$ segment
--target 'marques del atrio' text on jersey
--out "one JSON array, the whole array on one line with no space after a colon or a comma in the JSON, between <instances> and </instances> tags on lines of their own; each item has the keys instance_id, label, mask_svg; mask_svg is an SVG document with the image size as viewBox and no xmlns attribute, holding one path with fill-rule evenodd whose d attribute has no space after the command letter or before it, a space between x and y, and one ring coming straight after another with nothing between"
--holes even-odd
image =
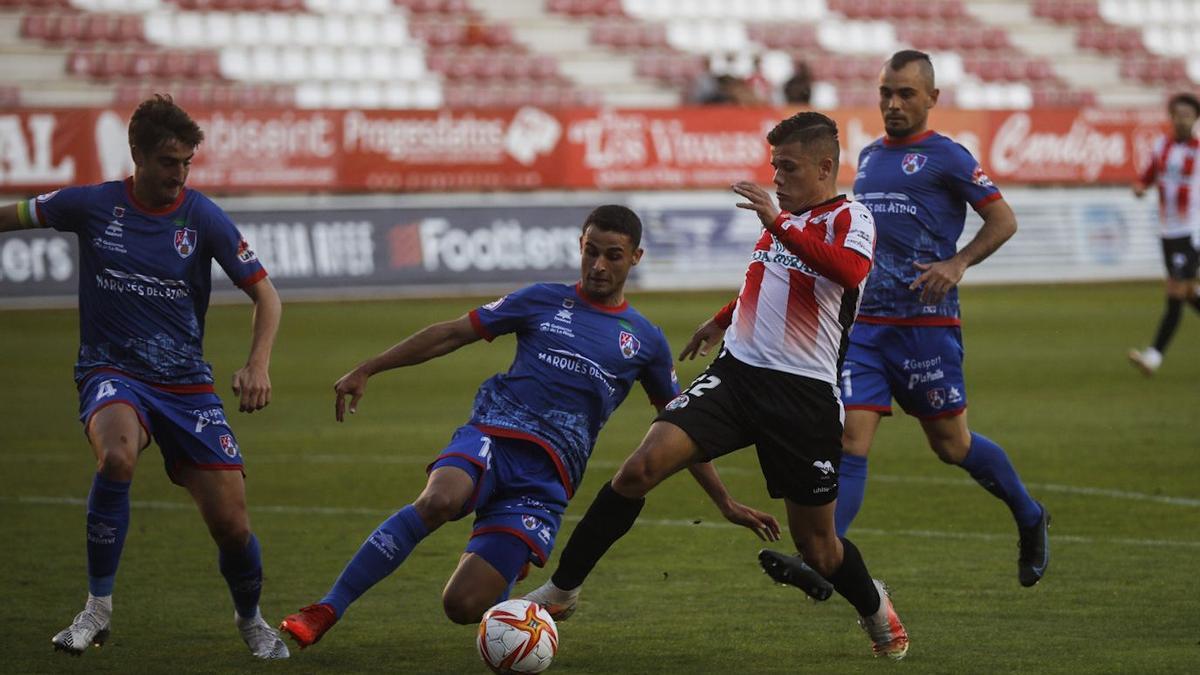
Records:
<instances>
[{"instance_id":1,"label":"'marques del atrio' text on jersey","mask_svg":"<svg viewBox=\"0 0 1200 675\"><path fill-rule=\"evenodd\" d=\"M517 334L516 356L508 371L491 377L479 387L470 423L490 434L530 440L545 448L557 466L568 495L572 495L582 477L600 429L629 392L635 380L640 380L653 404L663 406L679 392L669 346L663 332L626 303L618 307L598 306L583 298L577 286L562 284L537 284L521 289L470 312L470 319L477 333L487 340L506 333Z\"/></svg>"},{"instance_id":2,"label":"'marques del atrio' text on jersey","mask_svg":"<svg viewBox=\"0 0 1200 675\"><path fill-rule=\"evenodd\" d=\"M80 257L79 302L81 343L75 370L76 382L97 368L113 368L152 383L171 385L211 385L213 381L211 368L202 355L204 322L212 284L212 260L216 260L234 283L243 289L266 277L266 272L224 211L196 190L183 189L175 203L158 210L137 204L132 192L132 179L87 186L70 187L35 198L27 204L33 224L78 234Z\"/></svg>"},{"instance_id":3,"label":"'marques del atrio' text on jersey","mask_svg":"<svg viewBox=\"0 0 1200 675\"><path fill-rule=\"evenodd\" d=\"M959 325L958 287L951 289L939 304L924 304L918 291L909 290L909 285L921 274L913 262L931 263L952 257L964 228L967 203L978 209L1002 196L975 159L963 146L931 130L900 142L882 138L865 147L860 154L854 187L855 199L866 205L875 217L878 238L873 267L869 276L860 309L859 321L871 323L900 323L920 325Z\"/></svg>"}]
</instances>

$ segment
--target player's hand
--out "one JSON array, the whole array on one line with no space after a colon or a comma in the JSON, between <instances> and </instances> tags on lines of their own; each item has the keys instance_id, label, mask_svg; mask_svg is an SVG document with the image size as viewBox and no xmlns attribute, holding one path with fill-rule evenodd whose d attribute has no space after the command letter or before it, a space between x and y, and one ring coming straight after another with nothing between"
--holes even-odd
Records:
<instances>
[{"instance_id":1,"label":"player's hand","mask_svg":"<svg viewBox=\"0 0 1200 675\"><path fill-rule=\"evenodd\" d=\"M965 274L966 266L952 258L948 260L929 263L914 262L914 266L922 273L910 284L909 289L915 291L920 289L920 300L926 304L938 304L950 290L954 288Z\"/></svg>"},{"instance_id":2,"label":"player's hand","mask_svg":"<svg viewBox=\"0 0 1200 675\"><path fill-rule=\"evenodd\" d=\"M699 326L679 355L679 360L694 360L697 355L702 357L707 356L709 350L721 341L726 329L718 325L712 318Z\"/></svg>"},{"instance_id":3,"label":"player's hand","mask_svg":"<svg viewBox=\"0 0 1200 675\"><path fill-rule=\"evenodd\" d=\"M343 422L345 412L347 408L345 397L350 396L348 411L354 415L357 411L357 405L365 393L368 377L366 373L357 368L343 376L335 382L334 388L335 392L335 417L338 422Z\"/></svg>"},{"instance_id":4,"label":"player's hand","mask_svg":"<svg viewBox=\"0 0 1200 675\"><path fill-rule=\"evenodd\" d=\"M232 389L234 395L239 397L239 412L252 413L265 407L270 403L272 389L269 375L266 368L247 364L233 374Z\"/></svg>"},{"instance_id":5,"label":"player's hand","mask_svg":"<svg viewBox=\"0 0 1200 675\"><path fill-rule=\"evenodd\" d=\"M762 540L772 542L780 540L780 526L777 520L768 513L754 509L731 499L721 507L722 515L730 522L750 529Z\"/></svg>"},{"instance_id":6,"label":"player's hand","mask_svg":"<svg viewBox=\"0 0 1200 675\"><path fill-rule=\"evenodd\" d=\"M766 191L756 184L748 181L743 181L732 184L731 188L737 194L749 200L748 202L736 203L736 207L755 211L764 226L769 226L773 224L780 214L771 197Z\"/></svg>"},{"instance_id":7,"label":"player's hand","mask_svg":"<svg viewBox=\"0 0 1200 675\"><path fill-rule=\"evenodd\" d=\"M1133 187L1133 190L1135 197L1140 198L1146 193L1147 186L1140 183L1136 183Z\"/></svg>"}]
</instances>

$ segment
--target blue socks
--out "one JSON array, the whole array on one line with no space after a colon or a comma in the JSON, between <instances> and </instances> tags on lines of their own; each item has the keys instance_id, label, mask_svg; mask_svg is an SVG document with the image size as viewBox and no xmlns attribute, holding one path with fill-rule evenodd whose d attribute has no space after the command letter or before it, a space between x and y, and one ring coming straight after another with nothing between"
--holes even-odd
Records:
<instances>
[{"instance_id":1,"label":"blue socks","mask_svg":"<svg viewBox=\"0 0 1200 675\"><path fill-rule=\"evenodd\" d=\"M969 452L960 465L977 482L1009 507L1018 525L1022 527L1028 527L1036 523L1041 516L1041 506L1031 498L1004 450L991 440L972 431Z\"/></svg>"},{"instance_id":2,"label":"blue socks","mask_svg":"<svg viewBox=\"0 0 1200 675\"><path fill-rule=\"evenodd\" d=\"M1018 525L1024 527L1035 525L1041 515L1041 507L1028 493L1007 455L1002 448L985 436L972 432L970 448L966 457L959 465L977 482L1009 507ZM867 458L843 453L840 467L839 490L835 511L835 525L838 536L843 537L859 511L864 500L867 475Z\"/></svg>"},{"instance_id":3,"label":"blue socks","mask_svg":"<svg viewBox=\"0 0 1200 675\"><path fill-rule=\"evenodd\" d=\"M835 522L836 532L839 537L843 537L860 509L865 497L865 491L868 472L868 458L861 456L843 453L840 462L838 494L835 509Z\"/></svg>"},{"instance_id":4,"label":"blue socks","mask_svg":"<svg viewBox=\"0 0 1200 675\"><path fill-rule=\"evenodd\" d=\"M237 613L243 618L253 618L257 612L262 584L262 566L260 546L256 537L252 533L245 547L239 551L219 550L219 567L228 584Z\"/></svg>"},{"instance_id":5,"label":"blue socks","mask_svg":"<svg viewBox=\"0 0 1200 675\"><path fill-rule=\"evenodd\" d=\"M93 596L102 597L112 595L116 573L130 521L130 482L109 480L97 472L94 478L87 504L87 553L89 584L89 591Z\"/></svg>"},{"instance_id":6,"label":"blue socks","mask_svg":"<svg viewBox=\"0 0 1200 675\"><path fill-rule=\"evenodd\" d=\"M332 606L340 619L349 605L374 585L397 569L417 544L430 532L411 504L398 511L386 520L370 535L347 565L328 593L320 602Z\"/></svg>"}]
</instances>

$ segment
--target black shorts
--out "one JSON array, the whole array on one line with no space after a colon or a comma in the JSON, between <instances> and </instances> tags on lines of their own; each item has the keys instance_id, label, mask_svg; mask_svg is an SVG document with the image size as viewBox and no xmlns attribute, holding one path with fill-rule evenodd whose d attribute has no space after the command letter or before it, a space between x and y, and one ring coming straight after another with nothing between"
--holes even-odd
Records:
<instances>
[{"instance_id":1,"label":"black shorts","mask_svg":"<svg viewBox=\"0 0 1200 675\"><path fill-rule=\"evenodd\" d=\"M814 379L745 364L722 350L721 355L681 394L670 402L656 419L676 425L686 432L710 460L754 444L769 493L774 498L785 498L802 505L819 506L835 500L838 488L837 473L841 457L842 407L834 385Z\"/></svg>"},{"instance_id":2,"label":"black shorts","mask_svg":"<svg viewBox=\"0 0 1200 675\"><path fill-rule=\"evenodd\" d=\"M1197 278L1197 274L1200 269L1200 254L1189 235L1184 237L1166 238L1161 239L1164 260L1169 278L1177 280L1188 280Z\"/></svg>"}]
</instances>

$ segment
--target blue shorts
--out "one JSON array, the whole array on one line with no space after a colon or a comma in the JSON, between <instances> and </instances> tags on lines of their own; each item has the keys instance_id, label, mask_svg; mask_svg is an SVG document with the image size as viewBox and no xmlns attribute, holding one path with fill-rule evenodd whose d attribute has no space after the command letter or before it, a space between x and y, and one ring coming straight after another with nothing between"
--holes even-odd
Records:
<instances>
[{"instance_id":1,"label":"blue shorts","mask_svg":"<svg viewBox=\"0 0 1200 675\"><path fill-rule=\"evenodd\" d=\"M205 470L243 470L243 460L235 437L227 423L220 398L214 392L182 393L166 391L122 373L106 370L89 374L80 385L80 420L86 429L93 415L106 406L118 403L126 404L134 410L147 435L158 444L169 476L174 483L182 485L178 471L183 465Z\"/></svg>"},{"instance_id":2,"label":"blue shorts","mask_svg":"<svg viewBox=\"0 0 1200 675\"><path fill-rule=\"evenodd\" d=\"M963 349L960 327L954 326L905 326L856 323L850 332L850 341L840 378L841 395L846 410L871 410L887 415L892 414L891 401L893 397L905 412L921 419L932 419L961 414L967 406L966 392L962 369Z\"/></svg>"},{"instance_id":3,"label":"blue shorts","mask_svg":"<svg viewBox=\"0 0 1200 675\"><path fill-rule=\"evenodd\" d=\"M457 467L467 472L476 484L473 494L455 520L474 512L476 516L466 551L480 555L504 575L512 583L527 562L543 567L552 551L568 499L556 467L545 449L530 441L485 434L474 426L466 425L456 430L449 444L429 467L429 471L446 466ZM496 536L510 540L514 537L524 543L523 549L496 542Z\"/></svg>"}]
</instances>

